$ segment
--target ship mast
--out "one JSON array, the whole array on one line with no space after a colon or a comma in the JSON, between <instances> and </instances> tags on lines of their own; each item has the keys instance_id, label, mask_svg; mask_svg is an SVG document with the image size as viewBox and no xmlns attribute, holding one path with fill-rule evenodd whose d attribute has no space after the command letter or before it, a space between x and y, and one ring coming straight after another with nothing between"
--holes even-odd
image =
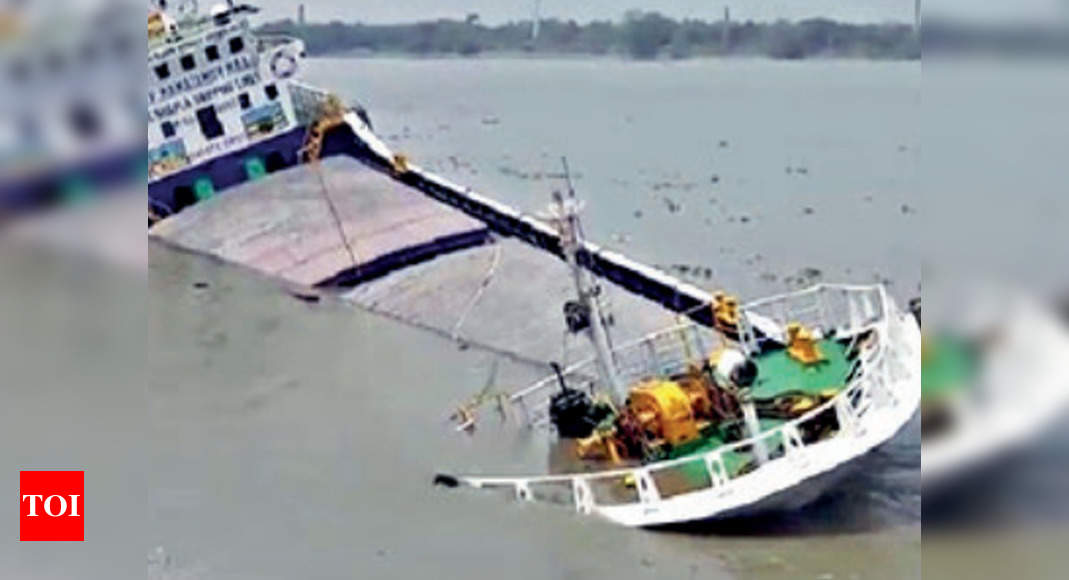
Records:
<instances>
[{"instance_id":1,"label":"ship mast","mask_svg":"<svg viewBox=\"0 0 1069 580\"><path fill-rule=\"evenodd\" d=\"M605 320L599 302L600 288L591 281L590 274L579 265L578 254L583 241L582 230L578 215L581 210L581 203L577 200L571 180L566 158L562 158L566 183L568 188L566 196L556 191L553 195L555 205L552 209L560 236L562 253L572 272L579 305L586 314L589 322L585 329L594 348L598 370L603 383L607 386L614 403L621 406L626 399L627 393L617 374L611 350Z\"/></svg>"}]
</instances>

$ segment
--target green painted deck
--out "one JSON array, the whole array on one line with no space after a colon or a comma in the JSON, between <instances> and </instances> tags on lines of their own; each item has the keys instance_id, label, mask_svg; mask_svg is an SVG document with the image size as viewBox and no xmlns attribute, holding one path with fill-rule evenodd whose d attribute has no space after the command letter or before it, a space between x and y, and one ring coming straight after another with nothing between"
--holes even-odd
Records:
<instances>
[{"instance_id":1,"label":"green painted deck","mask_svg":"<svg viewBox=\"0 0 1069 580\"><path fill-rule=\"evenodd\" d=\"M679 448L671 454L672 458L704 454L726 444L724 440L719 435L714 433ZM753 461L755 457L752 451L743 451L723 453L722 459L729 476L733 477L739 474L744 467ZM703 462L694 462L681 465L679 469L687 478L694 482L701 480L705 473L705 468ZM760 419L761 430L766 433L784 423L784 421L773 419ZM768 443L770 453L774 452L776 448L782 445L782 441L777 441L773 437Z\"/></svg>"},{"instance_id":2,"label":"green painted deck","mask_svg":"<svg viewBox=\"0 0 1069 580\"><path fill-rule=\"evenodd\" d=\"M850 364L846 357L846 346L833 340L823 340L818 342L818 348L827 360L811 365L806 365L790 357L785 349L779 350L761 355L756 361L758 368L758 378L753 390L753 395L758 398L768 398L792 391L802 391L809 394L818 394L829 389L839 389L844 387Z\"/></svg>"},{"instance_id":3,"label":"green painted deck","mask_svg":"<svg viewBox=\"0 0 1069 580\"><path fill-rule=\"evenodd\" d=\"M972 345L963 340L943 335L933 338L926 347L922 362L922 398L927 401L942 398L969 385L977 372L977 355Z\"/></svg>"},{"instance_id":4,"label":"green painted deck","mask_svg":"<svg viewBox=\"0 0 1069 580\"><path fill-rule=\"evenodd\" d=\"M754 397L768 398L794 391L799 391L816 395L826 391L843 389L851 365L846 356L846 346L833 340L822 340L817 345L826 360L812 365L806 365L790 357L785 349L764 354L756 360L758 367L758 378L753 390ZM697 455L713 450L725 444L724 439L714 432L675 451L673 457ZM723 454L723 460L729 476L735 476L755 459L752 451L743 450ZM695 484L705 477L704 465L699 462L683 464L678 470L690 481ZM784 421L772 419L760 419L761 430L767 432L781 425ZM783 443L772 440L765 441L773 455Z\"/></svg>"},{"instance_id":5,"label":"green painted deck","mask_svg":"<svg viewBox=\"0 0 1069 580\"><path fill-rule=\"evenodd\" d=\"M806 365L790 357L785 349L767 353L757 359L758 379L753 391L755 397L768 398L787 393L799 391L815 395L844 388L851 363L846 356L846 346L833 340L823 340L817 344L825 359L821 363ZM669 496L690 490L707 488L709 476L704 463L699 456L726 445L724 433L716 427L702 433L699 439L673 449L666 458L671 459L694 456L694 460L657 472L657 485ZM753 449L744 448L721 454L728 478L736 477L756 461ZM765 439L768 452L773 457L783 453L784 443L780 435ZM761 432L771 431L786 422L778 419L760 418ZM625 487L630 484L620 483Z\"/></svg>"}]
</instances>

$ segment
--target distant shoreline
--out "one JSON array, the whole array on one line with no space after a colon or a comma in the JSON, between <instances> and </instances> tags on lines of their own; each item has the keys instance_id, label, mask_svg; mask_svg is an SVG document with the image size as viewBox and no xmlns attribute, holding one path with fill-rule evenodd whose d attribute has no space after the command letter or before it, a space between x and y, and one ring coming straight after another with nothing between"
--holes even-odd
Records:
<instances>
[{"instance_id":1,"label":"distant shoreline","mask_svg":"<svg viewBox=\"0 0 1069 580\"><path fill-rule=\"evenodd\" d=\"M258 29L261 34L280 34L303 39L310 56L353 56L398 55L410 57L449 57L468 58L488 55L518 58L613 58L647 61L710 58L762 57L780 60L835 59L870 60L920 60L920 38L911 25L898 23L870 24L852 24L823 19L767 23L722 21L674 20L653 12L631 11L619 21L596 21L582 24L554 19L542 20L536 29L529 20L489 26L481 23L477 14L470 14L465 20L440 20L400 24L330 23L296 23L289 19L264 24Z\"/></svg>"},{"instance_id":2,"label":"distant shoreline","mask_svg":"<svg viewBox=\"0 0 1069 580\"><path fill-rule=\"evenodd\" d=\"M594 54L510 51L505 50L484 52L474 55L461 55L454 53L415 54L398 51L371 51L352 50L308 55L313 59L390 59L416 61L469 61L492 60L545 61L597 61L639 64L665 64L695 62L736 62L759 61L787 63L796 62L862 62L885 63L921 63L921 58L880 58L828 55L815 56L799 59L779 59L760 54L752 55L745 54L731 55L699 55L682 58L661 57L653 59L635 59L623 54Z\"/></svg>"}]
</instances>

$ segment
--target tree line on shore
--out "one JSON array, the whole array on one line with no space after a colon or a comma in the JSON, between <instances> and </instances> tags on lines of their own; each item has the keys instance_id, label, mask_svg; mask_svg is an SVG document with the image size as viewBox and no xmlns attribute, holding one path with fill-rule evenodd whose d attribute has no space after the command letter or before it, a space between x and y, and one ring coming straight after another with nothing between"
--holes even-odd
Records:
<instances>
[{"instance_id":1,"label":"tree line on shore","mask_svg":"<svg viewBox=\"0 0 1069 580\"><path fill-rule=\"evenodd\" d=\"M920 59L920 42L912 26L898 23L870 24L852 24L823 19L761 23L750 21L725 23L690 19L676 20L655 12L630 11L619 21L598 20L581 24L573 20L545 19L540 22L537 38L532 38L532 22L528 20L492 25L483 24L476 13L463 18L399 24L377 24L332 22L299 24L291 20L270 22L260 27L260 33L290 35L303 39L311 56L352 53L398 53L416 56L449 55L473 56L481 53L520 52L567 55L620 55L638 59L674 58L680 59L698 56L764 56L779 59L830 57L885 59Z\"/></svg>"}]
</instances>

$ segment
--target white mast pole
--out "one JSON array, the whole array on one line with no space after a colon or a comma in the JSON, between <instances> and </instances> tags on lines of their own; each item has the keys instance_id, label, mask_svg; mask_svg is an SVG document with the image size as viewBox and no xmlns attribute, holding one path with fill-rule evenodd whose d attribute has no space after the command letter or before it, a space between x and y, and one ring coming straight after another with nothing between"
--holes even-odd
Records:
<instances>
[{"instance_id":1,"label":"white mast pole","mask_svg":"<svg viewBox=\"0 0 1069 580\"><path fill-rule=\"evenodd\" d=\"M541 8L541 0L534 0L533 16L531 34L531 40L537 40L540 32Z\"/></svg>"},{"instance_id":2,"label":"white mast pole","mask_svg":"<svg viewBox=\"0 0 1069 580\"><path fill-rule=\"evenodd\" d=\"M609 390L614 402L619 406L624 404L627 394L616 372L605 323L597 296L597 289L590 284L590 274L580 267L578 260L578 251L582 244L582 237L578 214L580 208L570 181L568 170L567 161L563 159L566 178L568 182L568 196L566 200L559 192L554 194L558 212L557 219L564 256L572 272L575 286L579 301L589 313L590 323L588 334L595 350L599 373L603 381Z\"/></svg>"}]
</instances>

